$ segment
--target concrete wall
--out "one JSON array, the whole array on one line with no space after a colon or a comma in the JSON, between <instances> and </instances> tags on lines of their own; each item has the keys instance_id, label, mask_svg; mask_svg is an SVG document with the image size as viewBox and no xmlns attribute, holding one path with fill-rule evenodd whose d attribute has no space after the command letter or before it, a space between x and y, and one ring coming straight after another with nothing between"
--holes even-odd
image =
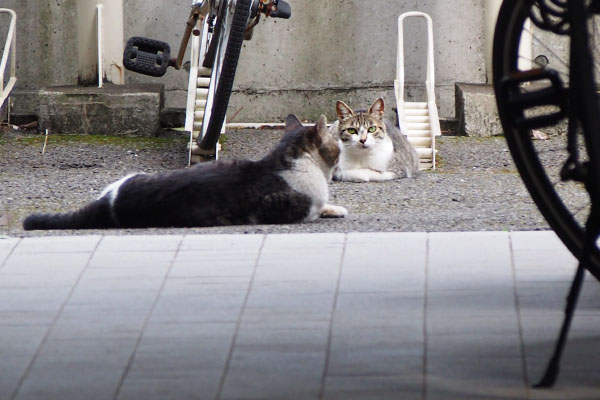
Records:
<instances>
[{"instance_id":1,"label":"concrete wall","mask_svg":"<svg viewBox=\"0 0 600 400\"><path fill-rule=\"evenodd\" d=\"M12 9L17 13L17 89L37 89L45 86L54 85L75 84L77 80L77 46L75 41L76 31L76 0L43 1L39 0L2 0L1 7ZM0 21L0 23L8 23L8 19ZM1 40L3 45L5 35Z\"/></svg>"},{"instance_id":2,"label":"concrete wall","mask_svg":"<svg viewBox=\"0 0 600 400\"><path fill-rule=\"evenodd\" d=\"M230 104L230 115L237 111L236 122L281 120L291 112L305 119L312 119L325 111L331 119L334 114L334 101L341 99L356 107L366 107L379 95L387 100L389 113L394 102L393 85L396 70L397 16L406 11L418 10L430 14L434 21L437 95L441 118L454 118L454 82L485 83L483 0L326 0L290 0L294 16L289 20L264 19L256 29L253 40L245 43L235 84L235 91ZM3 0L3 7L13 8L19 14L18 37L18 90L35 89L51 85L73 84L77 82L76 25L76 0ZM140 35L168 41L177 52L191 0L128 0L124 2L125 37ZM408 96L411 100L422 95L421 83L425 75L425 36L424 23L408 22L406 26L407 37L405 42ZM157 79L126 73L127 82L159 82L165 84L166 107L184 107L187 73L170 69L165 77Z\"/></svg>"},{"instance_id":3,"label":"concrete wall","mask_svg":"<svg viewBox=\"0 0 600 400\"><path fill-rule=\"evenodd\" d=\"M485 82L483 23L483 8L480 0L440 0L436 1L408 0L379 0L363 1L333 0L320 2L312 1L292 1L294 14L291 21L269 21L257 30L255 39L246 46L236 84L240 92L231 107L245 107L249 100L267 110L271 107L275 115L284 115L287 104L293 104L292 110L299 109L304 110L304 117L313 119L325 109L333 113L334 100L341 99L356 107L367 107L377 96L385 96L390 111L394 101L393 84L396 75L397 17L404 12L416 10L430 14L434 21L434 31L437 96L441 117L454 117L454 85L455 81ZM408 98L424 96L426 36L424 19L407 20L405 28L406 78Z\"/></svg>"}]
</instances>

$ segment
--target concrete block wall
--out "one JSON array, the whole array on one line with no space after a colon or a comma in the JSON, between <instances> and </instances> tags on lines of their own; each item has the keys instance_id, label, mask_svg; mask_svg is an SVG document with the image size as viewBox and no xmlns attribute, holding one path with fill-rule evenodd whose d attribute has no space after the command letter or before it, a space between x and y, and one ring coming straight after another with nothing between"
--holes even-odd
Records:
<instances>
[{"instance_id":1,"label":"concrete block wall","mask_svg":"<svg viewBox=\"0 0 600 400\"><path fill-rule=\"evenodd\" d=\"M245 42L241 57L229 114L237 113L236 122L281 121L289 113L294 113L304 119L314 119L322 112L333 118L335 101L341 99L356 107L366 107L379 95L387 100L389 114L394 105L393 84L396 68L397 18L403 12L416 10L431 14L434 23L437 99L441 118L455 118L454 87L456 82L485 83L483 0L326 0L289 0L293 10L291 20L264 19L256 29L253 41ZM3 0L3 7L13 8L18 14L18 90L22 92L33 91L47 86L75 84L77 80L76 0L47 1L33 0ZM125 38L135 35L151 37L171 43L174 53L178 49L191 0L126 0L124 4ZM417 99L424 94L421 86L425 75L425 23L406 23L406 41L407 97ZM151 78L127 72L126 82L164 83L166 107L184 108L187 73L171 69L164 78ZM14 108L24 110L33 107L32 100L24 100Z\"/></svg>"}]
</instances>

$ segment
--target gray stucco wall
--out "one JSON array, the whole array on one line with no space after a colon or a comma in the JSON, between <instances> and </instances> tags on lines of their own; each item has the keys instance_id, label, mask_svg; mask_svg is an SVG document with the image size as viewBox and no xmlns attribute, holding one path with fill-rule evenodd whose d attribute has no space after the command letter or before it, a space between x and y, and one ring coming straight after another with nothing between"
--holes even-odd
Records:
<instances>
[{"instance_id":1,"label":"gray stucco wall","mask_svg":"<svg viewBox=\"0 0 600 400\"><path fill-rule=\"evenodd\" d=\"M313 119L324 111L332 118L336 99L341 99L356 107L367 107L379 95L386 99L390 113L394 101L393 86L396 70L397 18L403 12L417 10L430 14L434 22L435 57L437 98L441 118L454 118L454 82L482 83L486 81L484 53L483 0L326 0L289 0L294 12L291 20L263 20L256 29L253 40L245 43L241 57L229 114L239 111L236 122L282 120L291 111L305 119ZM53 85L75 84L77 79L76 28L76 0L4 0L2 6L13 9L19 14L18 33L18 90L24 90ZM191 0L125 0L125 37L140 35L168 41L177 51ZM407 96L412 99L423 95L421 87L425 73L425 31L423 22L415 23L409 21L406 26L406 64ZM157 79L126 73L127 82L159 82L165 85L167 107L185 107L186 72L171 69L164 78Z\"/></svg>"}]
</instances>

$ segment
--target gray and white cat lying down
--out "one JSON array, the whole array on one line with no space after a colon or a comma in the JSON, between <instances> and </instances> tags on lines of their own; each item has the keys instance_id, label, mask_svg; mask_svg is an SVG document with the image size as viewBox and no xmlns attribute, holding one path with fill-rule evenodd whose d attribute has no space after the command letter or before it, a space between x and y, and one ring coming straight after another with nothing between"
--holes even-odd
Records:
<instances>
[{"instance_id":1,"label":"gray and white cat lying down","mask_svg":"<svg viewBox=\"0 0 600 400\"><path fill-rule=\"evenodd\" d=\"M291 223L315 220L320 217L343 217L348 214L345 208L328 204L328 184L339 159L340 150L337 138L328 132L326 118L322 116L314 127L304 127L294 115L287 117L285 132L281 141L269 154L259 161L241 160L221 160L160 174L131 174L108 186L97 199L75 212L60 214L32 214L23 221L24 230L55 229L84 229L170 227L198 227L223 225Z\"/></svg>"}]
</instances>

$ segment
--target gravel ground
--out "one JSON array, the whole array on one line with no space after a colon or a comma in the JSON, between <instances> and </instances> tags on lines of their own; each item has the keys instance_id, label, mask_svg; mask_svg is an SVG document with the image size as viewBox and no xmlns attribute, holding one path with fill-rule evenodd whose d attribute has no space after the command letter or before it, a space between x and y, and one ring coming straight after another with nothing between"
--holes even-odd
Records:
<instances>
[{"instance_id":1,"label":"gravel ground","mask_svg":"<svg viewBox=\"0 0 600 400\"><path fill-rule=\"evenodd\" d=\"M330 188L331 203L346 206L350 213L348 217L336 220L328 219L305 224L240 226L188 229L161 229L104 231L111 234L199 233L349 232L354 231L467 231L492 230L528 230L549 229L529 197L511 160L503 138L473 138L445 136L438 139L439 165L435 172L423 172L418 178L375 183L331 183ZM34 211L50 212L71 210L96 197L107 184L130 172L155 172L183 167L187 160L185 137L181 136L161 138L133 138L82 136L50 136L43 155L44 135L4 129L0 130L0 235L29 236L49 234L48 232L23 232L21 225L23 217ZM282 134L281 130L238 130L227 133L221 158L258 158L272 147ZM562 138L553 138L543 143L551 155L553 150L562 147ZM54 231L50 234L90 234L94 231ZM571 196L577 198L585 195L579 190L571 190Z\"/></svg>"}]
</instances>

